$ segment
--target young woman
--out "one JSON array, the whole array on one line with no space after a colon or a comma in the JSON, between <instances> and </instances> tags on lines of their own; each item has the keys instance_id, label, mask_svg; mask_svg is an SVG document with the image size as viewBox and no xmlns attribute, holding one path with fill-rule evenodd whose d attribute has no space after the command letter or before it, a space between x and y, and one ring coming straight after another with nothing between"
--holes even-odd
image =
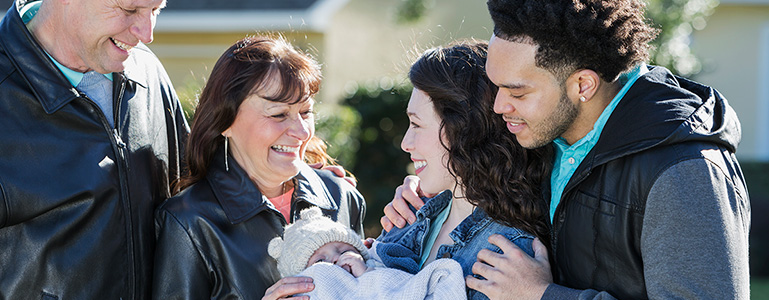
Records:
<instances>
[{"instance_id":1,"label":"young woman","mask_svg":"<svg viewBox=\"0 0 769 300\"><path fill-rule=\"evenodd\" d=\"M410 154L423 192L438 195L425 201L425 205L416 212L417 220L411 225L382 232L374 246L376 254L385 265L414 273L438 258L451 258L459 262L465 276L470 275L478 253L482 249L500 250L488 242L489 235L499 234L507 238L532 256L532 242L535 237L547 242L548 231L545 216L545 207L540 188L541 183L549 178L548 157L553 154L550 148L529 150L521 147L507 130L504 121L493 112L493 102L498 88L485 76L487 46L484 42L458 44L448 47L428 50L412 65L409 76L414 88L406 110L411 124L402 141L401 148ZM468 299L487 299L482 293L468 289Z\"/></svg>"}]
</instances>

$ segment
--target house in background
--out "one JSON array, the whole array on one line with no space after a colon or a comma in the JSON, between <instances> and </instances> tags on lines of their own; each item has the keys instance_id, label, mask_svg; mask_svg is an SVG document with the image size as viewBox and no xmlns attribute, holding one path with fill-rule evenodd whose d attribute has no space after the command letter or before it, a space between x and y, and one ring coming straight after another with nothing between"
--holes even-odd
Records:
<instances>
[{"instance_id":1,"label":"house in background","mask_svg":"<svg viewBox=\"0 0 769 300\"><path fill-rule=\"evenodd\" d=\"M269 33L280 33L297 46L303 49L320 61L324 61L323 52L317 47L324 44L324 34L333 15L346 4L347 0L275 0L269 1L235 0L220 1L214 0L185 0L183 1L169 1L158 19L155 29L155 41L149 46L162 61L177 89L187 94L193 93L202 86L219 56L236 41L246 36L260 32Z\"/></svg>"},{"instance_id":2,"label":"house in background","mask_svg":"<svg viewBox=\"0 0 769 300\"><path fill-rule=\"evenodd\" d=\"M769 0L720 0L720 4L709 19L705 29L692 33L692 47L703 62L705 68L693 79L717 88L729 101L736 111L742 125L742 141L739 146L737 154L741 161L758 161L769 162Z\"/></svg>"},{"instance_id":3,"label":"house in background","mask_svg":"<svg viewBox=\"0 0 769 300\"><path fill-rule=\"evenodd\" d=\"M319 99L327 106L337 102L358 85L385 87L406 81L405 74L414 58L426 48L465 38L489 39L493 26L483 0L426 0L429 6L425 18L415 23L405 24L396 22L396 8L403 0L231 0L225 1L203 0L170 0L158 19L155 31L155 42L149 45L162 61L176 87L183 96L192 97L204 82L216 60L227 47L240 38L258 32L280 32L296 45L312 54L322 63L324 78ZM722 0L705 28L692 34L692 47L703 62L705 69L693 79L715 87L727 97L741 119L743 135L738 154L742 161L769 161L769 0ZM10 7L12 0L0 0L0 7Z\"/></svg>"}]
</instances>

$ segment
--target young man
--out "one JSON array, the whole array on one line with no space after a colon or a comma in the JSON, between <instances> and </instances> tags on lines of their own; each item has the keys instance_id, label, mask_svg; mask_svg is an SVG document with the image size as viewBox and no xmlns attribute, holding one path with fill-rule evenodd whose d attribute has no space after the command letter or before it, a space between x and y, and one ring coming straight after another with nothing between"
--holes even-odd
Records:
<instances>
[{"instance_id":1,"label":"young man","mask_svg":"<svg viewBox=\"0 0 769 300\"><path fill-rule=\"evenodd\" d=\"M154 239L153 212L155 205L172 194L169 185L179 177L181 161L179 155L188 131L182 110L167 75L157 59L143 44L150 43L155 20L166 0L61 0L29 1L17 0L0 24L0 148L0 299L150 299Z\"/></svg>"},{"instance_id":2,"label":"young man","mask_svg":"<svg viewBox=\"0 0 769 300\"><path fill-rule=\"evenodd\" d=\"M547 299L726 298L749 299L748 238L750 223L750 204L743 176L734 154L740 139L740 124L734 112L720 93L711 88L673 75L662 67L645 66L650 42L657 34L643 19L643 2L636 0L608 1L491 0L487 3L496 28L489 45L488 76L500 89L493 108L503 117L521 145L531 148L554 144L556 151L550 189L550 219L552 226L552 260L548 262L546 253L537 253L536 259L526 257L513 245L496 236L489 239L503 251L497 254L487 250L480 252L472 271L486 279L467 278L468 287L479 290L493 299ZM398 199L385 210L389 219L383 219L383 227L404 222L392 213L404 205ZM411 200L413 182L407 179L404 195Z\"/></svg>"}]
</instances>

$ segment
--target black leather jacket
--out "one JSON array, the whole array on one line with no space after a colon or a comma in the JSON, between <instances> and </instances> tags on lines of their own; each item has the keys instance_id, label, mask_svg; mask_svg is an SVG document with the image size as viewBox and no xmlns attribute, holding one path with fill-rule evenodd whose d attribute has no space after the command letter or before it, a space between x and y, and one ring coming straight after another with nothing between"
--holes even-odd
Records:
<instances>
[{"instance_id":1,"label":"black leather jacket","mask_svg":"<svg viewBox=\"0 0 769 300\"><path fill-rule=\"evenodd\" d=\"M154 208L170 194L169 183L178 178L180 166L179 153L188 130L181 108L165 72L156 57L144 46L134 47L122 73L114 73L115 128L111 128L97 104L77 92L41 49L23 23L14 3L0 24L0 299L146 299L150 296L154 240L152 217Z\"/></svg>"},{"instance_id":2,"label":"black leather jacket","mask_svg":"<svg viewBox=\"0 0 769 300\"><path fill-rule=\"evenodd\" d=\"M721 236L728 233L735 233L734 243L747 242L747 234L750 223L750 208L746 185L734 153L740 138L740 125L736 115L721 94L709 87L672 75L664 68L656 67L636 81L615 109L604 128L599 141L579 166L566 186L554 218L551 262L555 271L556 283L572 288L604 291L620 299L633 299L708 296L695 294L704 290L698 284L713 287L732 284L722 274L706 272L691 274L691 270L716 266L747 271L747 253L730 253L728 258L710 251L723 252L725 248L715 246ZM706 177L695 184L711 192L708 197L698 199L693 190L691 196L673 199L662 196L654 199L657 206L662 206L671 216L654 215L657 221L650 221L649 206L651 189L670 182L658 182L659 175L682 162L699 161L710 166L721 176L711 182L708 174L685 174L674 184L680 189L693 188L692 178ZM724 216L734 213L734 218L723 220L729 230L709 231L702 226L708 223L721 223L721 214L693 216L693 222L679 216L694 213L695 208L717 206ZM705 258L704 262L685 255L673 255L677 248L692 247L680 233L694 230L698 242L713 246L700 248L697 255ZM728 193L720 194L709 184L727 186ZM567 295L550 295L549 290L543 299L565 299ZM669 274L653 274L667 268ZM661 248L662 255L648 250Z\"/></svg>"},{"instance_id":3,"label":"black leather jacket","mask_svg":"<svg viewBox=\"0 0 769 300\"><path fill-rule=\"evenodd\" d=\"M222 148L215 156L206 178L185 189L179 194L163 203L156 212L156 225L157 243L153 293L153 299L260 299L268 288L281 278L275 260L267 254L267 245L272 239L282 235L286 221L261 193L244 171L233 159L229 158L229 171L225 171L223 153ZM297 220L300 210L313 206L319 206L325 215L355 230L363 237L362 223L365 211L365 202L357 190L344 180L327 171L315 170L305 165L294 179L295 186L291 207L291 220Z\"/></svg>"}]
</instances>

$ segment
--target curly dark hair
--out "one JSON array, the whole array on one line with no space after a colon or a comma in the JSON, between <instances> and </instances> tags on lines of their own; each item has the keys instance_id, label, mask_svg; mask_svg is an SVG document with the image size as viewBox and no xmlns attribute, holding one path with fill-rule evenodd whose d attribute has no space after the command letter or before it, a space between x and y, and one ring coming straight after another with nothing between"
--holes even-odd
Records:
<instances>
[{"instance_id":1,"label":"curly dark hair","mask_svg":"<svg viewBox=\"0 0 769 300\"><path fill-rule=\"evenodd\" d=\"M187 171L175 186L177 191L189 186L205 177L208 171L212 157L224 143L224 137L220 134L231 126L243 101L251 95L256 94L267 100L292 104L305 101L318 92L321 79L320 67L317 62L308 56L298 51L281 36L252 36L239 40L227 49L217 61L206 84L201 93L187 144L185 156ZM279 91L272 95L262 94L266 86L278 77L281 84ZM321 141L312 140L311 151L320 151L326 149L318 146Z\"/></svg>"},{"instance_id":2,"label":"curly dark hair","mask_svg":"<svg viewBox=\"0 0 769 300\"><path fill-rule=\"evenodd\" d=\"M628 70L634 65L648 60L651 47L650 42L655 39L658 31L647 23L644 15L645 3L640 0L575 0L571 1L553 0L488 0L487 5L494 24L494 35L505 40L537 45L536 65L547 70L563 80L576 70L589 69L597 72L603 81L612 82L617 79L619 74Z\"/></svg>"},{"instance_id":3,"label":"curly dark hair","mask_svg":"<svg viewBox=\"0 0 769 300\"><path fill-rule=\"evenodd\" d=\"M498 88L486 77L485 66L488 45L484 42L467 41L427 50L412 66L408 75L414 87L424 92L429 96L437 114L441 119L441 130L446 140L441 142L448 152L448 168L452 176L464 187L467 201L482 209L495 221L525 230L537 236L544 242L549 241L549 232L546 220L546 206L541 189L543 181L549 180L552 154L552 149L550 145L536 149L527 149L519 145L514 135L509 132L503 119L493 111L493 104Z\"/></svg>"}]
</instances>

